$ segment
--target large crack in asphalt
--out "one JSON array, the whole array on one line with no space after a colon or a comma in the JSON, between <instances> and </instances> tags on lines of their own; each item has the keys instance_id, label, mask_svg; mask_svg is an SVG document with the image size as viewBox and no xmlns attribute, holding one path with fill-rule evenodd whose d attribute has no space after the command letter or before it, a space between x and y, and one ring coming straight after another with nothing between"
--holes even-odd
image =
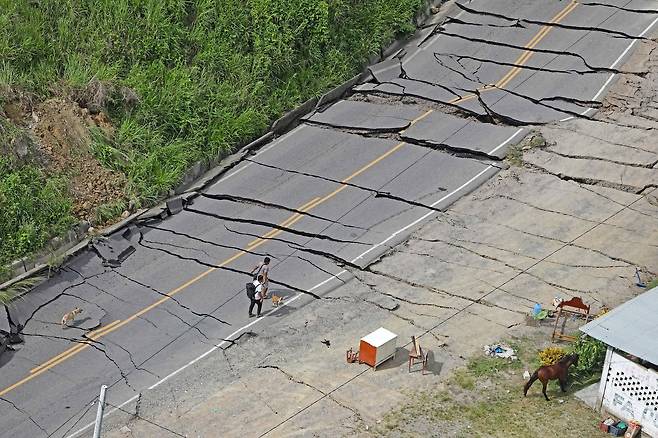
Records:
<instances>
[{"instance_id":1,"label":"large crack in asphalt","mask_svg":"<svg viewBox=\"0 0 658 438\"><path fill-rule=\"evenodd\" d=\"M122 278L135 284L141 287L149 290L161 296L169 299L175 303L182 308L188 311L194 315L198 317L204 318L208 318L212 319L221 324L231 326L229 322L223 320L213 315L206 313L197 311L182 303L170 293L165 293L152 286L148 284L132 278L123 274L117 270L113 271Z\"/></svg>"},{"instance_id":2,"label":"large crack in asphalt","mask_svg":"<svg viewBox=\"0 0 658 438\"><path fill-rule=\"evenodd\" d=\"M453 33L438 25L433 31L431 35L435 35L439 34L467 41L500 47L509 48L525 52L549 54L559 56L566 56L575 58L580 60L589 70L593 70L615 74L623 72L613 68L598 66L593 66L581 55L577 53L564 50L557 50L533 47L531 48L501 41L490 39L486 39L462 35L457 33Z\"/></svg>"},{"instance_id":3,"label":"large crack in asphalt","mask_svg":"<svg viewBox=\"0 0 658 438\"><path fill-rule=\"evenodd\" d=\"M354 135L358 135L365 138L376 138L391 139L420 147L437 151L459 158L464 158L474 160L486 165L492 166L502 170L506 167L496 164L502 159L498 156L490 155L485 151L480 151L463 147L454 146L446 143L412 137L404 134L407 128L398 128L390 129L386 134L382 134L377 128L359 128L343 127L339 125L335 125L328 123L321 125L321 129L328 129L336 131L345 132ZM440 187L439 191L446 191L445 188ZM415 201L407 201L407 203Z\"/></svg>"},{"instance_id":4,"label":"large crack in asphalt","mask_svg":"<svg viewBox=\"0 0 658 438\"><path fill-rule=\"evenodd\" d=\"M77 283L70 284L63 289L53 297L49 299L37 306L25 320L22 327L26 328L28 324L40 310L51 304L56 301L65 296L71 296L75 298L80 298L67 292L70 290L86 284L89 279L95 278L105 274L107 272L105 271L92 275L87 277L83 277L81 281Z\"/></svg>"},{"instance_id":5,"label":"large crack in asphalt","mask_svg":"<svg viewBox=\"0 0 658 438\"><path fill-rule=\"evenodd\" d=\"M397 201L413 206L421 207L438 212L444 211L440 209L427 204L411 200L398 196L394 195L389 192L385 192L371 188L348 182L341 181L333 178L309 173L277 166L250 159L246 159L250 162L263 167L277 170L283 172L304 176L329 182L354 188L371 193L376 198L382 198ZM442 191L447 191L447 188L439 187L436 189Z\"/></svg>"},{"instance_id":6,"label":"large crack in asphalt","mask_svg":"<svg viewBox=\"0 0 658 438\"><path fill-rule=\"evenodd\" d=\"M100 287L92 282L88 280L86 284L94 289L115 299L120 302L129 305L134 304L113 293L105 289ZM156 329L160 329L155 323L143 315L139 315L138 319L142 320L152 326ZM82 278L84 278L83 274L70 266L68 266L64 269L74 272ZM110 268L106 268L105 273L114 273L114 270ZM95 302L91 304L97 305ZM107 312L104 308L103 310Z\"/></svg>"},{"instance_id":7,"label":"large crack in asphalt","mask_svg":"<svg viewBox=\"0 0 658 438\"><path fill-rule=\"evenodd\" d=\"M392 127L360 127L356 128L350 125L344 124L344 125L328 122L307 119L303 121L305 124L322 128L330 128L358 135L381 135L399 133L399 132L409 128L411 121L404 125Z\"/></svg>"},{"instance_id":8,"label":"large crack in asphalt","mask_svg":"<svg viewBox=\"0 0 658 438\"><path fill-rule=\"evenodd\" d=\"M504 124L517 127L541 125L541 122L529 121L520 120L497 112L490 107L481 98L478 91L471 93L471 90L464 89L465 95L460 95L455 93L459 100L454 102L435 98L422 94L407 90L407 86L391 81L387 81L377 82L375 79L375 83L382 85L392 85L401 89L400 93L396 93L384 90L357 90L354 92L365 94L372 94L379 93L383 95L399 95L413 97L424 101L442 105L451 109L455 115L464 118L471 118L483 123L496 124ZM484 115L460 105L459 101L464 99L468 94L472 94L476 96L479 104L485 113ZM434 85L438 87L445 87L439 84ZM413 81L410 77L405 79Z\"/></svg>"},{"instance_id":9,"label":"large crack in asphalt","mask_svg":"<svg viewBox=\"0 0 658 438\"><path fill-rule=\"evenodd\" d=\"M480 58L475 56L464 54L459 54L447 52L434 52L433 55L438 62L440 58L449 58L461 65L461 60L468 60L478 62L481 64L492 64L507 67L531 71L548 73L563 74L571 74L584 75L591 74L612 73L630 76L636 76L644 79L649 73L649 71L638 71L638 72L591 66L587 70L569 69L553 69L545 67L537 67L525 64L515 64L511 62L507 62L491 58ZM472 80L470 78L463 76L465 79ZM476 77L474 72L470 72ZM448 68L447 66L442 64L444 67Z\"/></svg>"},{"instance_id":10,"label":"large crack in asphalt","mask_svg":"<svg viewBox=\"0 0 658 438\"><path fill-rule=\"evenodd\" d=\"M253 219L240 218L221 215L216 213L207 212L186 206L183 210L200 215L224 221L256 225L283 231L287 233L316 239L325 240L338 243L356 244L363 245L371 245L371 243L362 242L358 242L347 240L338 239L327 235L316 233L311 233L280 225L275 223Z\"/></svg>"},{"instance_id":11,"label":"large crack in asphalt","mask_svg":"<svg viewBox=\"0 0 658 438\"><path fill-rule=\"evenodd\" d=\"M446 68L452 71L460 74L468 80L473 82L477 82L488 90L497 90L518 98L528 101L536 105L580 119L590 120L592 118L571 110L550 105L545 102L561 102L575 105L587 109L591 108L596 109L601 107L601 102L597 101L574 98L575 97L557 95L546 97L537 98L502 87L484 83L475 75L475 79L469 78L463 73L451 67L444 64L436 57L434 58ZM493 110L491 106L485 102L481 97L483 89L471 89L459 87L455 87L456 90L469 94L475 95L482 108L494 119L500 119L513 126L542 125L546 122L528 121L524 121L501 114ZM400 77L402 79L434 86L447 87L425 80L414 78L408 75L403 68Z\"/></svg>"},{"instance_id":12,"label":"large crack in asphalt","mask_svg":"<svg viewBox=\"0 0 658 438\"><path fill-rule=\"evenodd\" d=\"M629 8L612 4L608 4L599 2L580 2L580 4L584 6L603 7L613 8L621 11L642 14L648 14L653 15L658 14L658 10L654 9L639 9Z\"/></svg>"},{"instance_id":13,"label":"large crack in asphalt","mask_svg":"<svg viewBox=\"0 0 658 438\"><path fill-rule=\"evenodd\" d=\"M534 20L529 18L511 17L493 12L480 10L470 7L458 2L454 2L457 7L473 15L487 16L509 21L517 28L522 23L538 25L547 28L555 28L587 32L595 32L609 34L616 38L621 38L635 40L645 40L649 38L632 35L622 31L600 27L570 25L557 22L550 22L539 20ZM485 26L487 24L482 24L466 22L457 19L461 24ZM448 19L444 24L455 22L455 19ZM603 23L608 20L614 13L601 22Z\"/></svg>"},{"instance_id":14,"label":"large crack in asphalt","mask_svg":"<svg viewBox=\"0 0 658 438\"><path fill-rule=\"evenodd\" d=\"M38 423L32 416L29 412L19 407L13 402L3 397L0 397L0 401L3 401L11 406L17 411L24 416L39 429L42 431L45 436L50 436L45 428Z\"/></svg>"},{"instance_id":15,"label":"large crack in asphalt","mask_svg":"<svg viewBox=\"0 0 658 438\"><path fill-rule=\"evenodd\" d=\"M243 270L228 267L224 265L220 265L203 261L197 258L184 256L168 250L147 245L143 241L143 234L140 233L140 238L138 242L138 245L151 250L162 252L178 259L193 262L206 267L239 274L244 276L251 277L251 273ZM282 286L290 290L309 295L317 299L321 299L321 297L316 294L281 281L270 279L270 283ZM172 297L168 294L164 294L170 298Z\"/></svg>"},{"instance_id":16,"label":"large crack in asphalt","mask_svg":"<svg viewBox=\"0 0 658 438\"><path fill-rule=\"evenodd\" d=\"M102 353L109 362L113 364L118 371L121 377L119 378L131 389L136 391L128 379L129 373L126 373L116 360L112 358L105 348L100 347L107 347L103 342L86 337L78 339L55 335L22 332L22 335L29 337L34 337L52 340L52 339L68 341L73 343L86 345ZM119 347L124 351L131 355L124 347ZM143 371L148 371L148 370L137 368ZM133 364L132 359L130 355L130 359Z\"/></svg>"},{"instance_id":17,"label":"large crack in asphalt","mask_svg":"<svg viewBox=\"0 0 658 438\"><path fill-rule=\"evenodd\" d=\"M118 348L125 352L128 356L130 362L136 370L143 371L159 379L158 375L145 368L141 368L135 363L132 353L128 349L106 337L105 342ZM68 294L68 295L76 298L83 302L94 306L101 310L105 315L109 312L97 303L86 299L78 295ZM84 277L80 272L70 267L63 268L64 271L69 270L75 273L85 280L87 285L91 285L88 278ZM90 331L86 329L75 327L68 327L70 328L74 328L85 332L84 338L93 341L88 335ZM148 322L157 328L153 322L149 321ZM101 345L106 346L101 342L97 342ZM106 269L103 273L108 273Z\"/></svg>"},{"instance_id":18,"label":"large crack in asphalt","mask_svg":"<svg viewBox=\"0 0 658 438\"><path fill-rule=\"evenodd\" d=\"M321 216L310 213L306 211L300 210L282 205L281 204L271 203L255 199L242 197L234 195L200 193L200 196L210 199L217 200L225 200L233 202L250 204L268 208L277 209L309 217L345 227L355 229L366 230L362 227L346 224Z\"/></svg>"},{"instance_id":19,"label":"large crack in asphalt","mask_svg":"<svg viewBox=\"0 0 658 438\"><path fill-rule=\"evenodd\" d=\"M270 253L263 253L247 249L237 246L222 244L214 241L201 238L190 234L159 226L155 226L147 224L143 224L142 227L165 232L201 243L207 244L215 247L237 251L242 251L248 254L260 257L270 257L277 260L279 258ZM147 242L162 244L162 242L149 241ZM209 257L209 256L204 250L204 254ZM190 248L181 248L182 249L192 249Z\"/></svg>"},{"instance_id":20,"label":"large crack in asphalt","mask_svg":"<svg viewBox=\"0 0 658 438\"><path fill-rule=\"evenodd\" d=\"M294 242L289 240L278 238L268 238L254 233L242 232L237 231L224 226L227 231L241 235L253 237L258 239L278 241L286 244L292 249L306 252L312 254L317 254L314 250L305 248ZM174 234L186 237L192 240L222 247L226 247L225 245L221 245L209 240L203 239L187 234L161 228L148 226L151 228L162 230L172 231ZM280 257L270 253L257 253L243 249L239 247L231 247L231 249L257 255L270 257L276 260L280 260ZM296 258L305 262L327 274L333 275L333 273L327 271L311 261L301 256L293 256ZM143 242L162 245L164 244L161 242L144 239ZM166 245L183 249L192 249L180 245L168 244ZM289 255L285 254L286 259L291 256ZM211 257L204 252L209 258Z\"/></svg>"},{"instance_id":21,"label":"large crack in asphalt","mask_svg":"<svg viewBox=\"0 0 658 438\"><path fill-rule=\"evenodd\" d=\"M362 272L369 273L396 281L404 283L411 286L425 289L433 293L445 294L454 298L459 298L476 303L485 305L491 307L497 307L503 310L519 313L518 311L500 306L480 300L455 294L445 290L424 285L406 280L401 278L372 268L381 258L373 261L364 267L362 267L335 254L324 251L303 247L293 242L282 239L265 237L264 240L274 240L281 241L288 244L292 249L310 253L327 259L346 269L359 281L361 281L355 272ZM162 250L175 257L196 262L205 266L214 267L218 266L209 263L203 262L192 257L187 257L168 251ZM335 297L320 297L307 291L288 285L292 290L300 291L310 294L316 298L321 299L335 299ZM235 272L246 273L236 269L229 269ZM249 233L245 233L239 232L239 234L252 235ZM321 270L335 276L325 270ZM276 283L273 279L269 281ZM395 298L391 294L390 297ZM442 307L438 305L434 307ZM404 302L404 299L399 300Z\"/></svg>"}]
</instances>

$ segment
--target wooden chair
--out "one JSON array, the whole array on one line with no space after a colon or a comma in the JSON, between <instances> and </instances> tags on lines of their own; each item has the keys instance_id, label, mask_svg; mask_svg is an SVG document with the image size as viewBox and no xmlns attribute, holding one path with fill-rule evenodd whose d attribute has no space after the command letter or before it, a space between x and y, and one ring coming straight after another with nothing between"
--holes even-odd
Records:
<instances>
[{"instance_id":1,"label":"wooden chair","mask_svg":"<svg viewBox=\"0 0 658 438\"><path fill-rule=\"evenodd\" d=\"M411 368L417 360L418 361L422 362L422 374L424 375L427 368L428 360L428 351L424 351L415 336L412 336L412 347L409 353L409 372L411 372Z\"/></svg>"}]
</instances>

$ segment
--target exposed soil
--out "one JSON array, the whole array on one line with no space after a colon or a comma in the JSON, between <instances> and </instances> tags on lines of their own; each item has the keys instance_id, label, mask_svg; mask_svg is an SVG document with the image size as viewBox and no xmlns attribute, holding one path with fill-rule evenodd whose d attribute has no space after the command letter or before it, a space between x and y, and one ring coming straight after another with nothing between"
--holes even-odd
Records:
<instances>
[{"instance_id":1,"label":"exposed soil","mask_svg":"<svg viewBox=\"0 0 658 438\"><path fill-rule=\"evenodd\" d=\"M123 175L103 167L91 153L89 148L92 140L89 128L93 126L99 127L110 135L112 128L108 117L102 112L92 116L87 109L80 108L76 103L55 97L38 105L35 110L37 122L33 129L39 141L38 149L48 158L48 170L54 173L62 174L69 178L74 203L73 212L77 218L93 221L95 217L94 211L98 206L125 198L126 179Z\"/></svg>"}]
</instances>

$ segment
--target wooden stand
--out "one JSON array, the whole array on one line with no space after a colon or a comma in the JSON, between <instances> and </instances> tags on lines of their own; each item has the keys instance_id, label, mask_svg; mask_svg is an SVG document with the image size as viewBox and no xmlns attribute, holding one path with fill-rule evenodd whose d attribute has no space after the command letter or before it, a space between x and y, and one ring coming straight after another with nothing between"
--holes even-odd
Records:
<instances>
[{"instance_id":1,"label":"wooden stand","mask_svg":"<svg viewBox=\"0 0 658 438\"><path fill-rule=\"evenodd\" d=\"M412 348L409 354L409 373L413 364L417 361L422 361L422 368L421 373L424 375L427 368L428 360L428 351L424 351L415 336L412 336Z\"/></svg>"},{"instance_id":2,"label":"wooden stand","mask_svg":"<svg viewBox=\"0 0 658 438\"><path fill-rule=\"evenodd\" d=\"M570 300L561 302L557 307L558 308L552 339L553 343L557 339L573 342L577 339L573 336L564 334L566 323L569 316L585 316L585 324L589 321L590 313L590 306L584 304L581 298L575 297ZM562 317L562 324L558 332L559 321Z\"/></svg>"}]
</instances>

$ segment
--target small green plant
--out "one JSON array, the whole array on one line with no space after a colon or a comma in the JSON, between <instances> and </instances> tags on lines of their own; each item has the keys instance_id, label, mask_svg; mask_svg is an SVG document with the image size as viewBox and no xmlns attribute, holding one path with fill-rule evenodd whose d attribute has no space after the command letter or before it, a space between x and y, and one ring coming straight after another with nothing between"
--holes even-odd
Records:
<instances>
[{"instance_id":1,"label":"small green plant","mask_svg":"<svg viewBox=\"0 0 658 438\"><path fill-rule=\"evenodd\" d=\"M12 261L30 254L44 245L48 239L65 231L74 222L71 213L71 205L65 181L59 178L48 176L33 165L23 165L15 167L7 158L0 156L0 226L0 265L6 265Z\"/></svg>"},{"instance_id":2,"label":"small green plant","mask_svg":"<svg viewBox=\"0 0 658 438\"><path fill-rule=\"evenodd\" d=\"M96 219L96 223L103 224L110 220L120 216L127 206L125 201L120 200L119 200L98 206L95 212Z\"/></svg>"},{"instance_id":3,"label":"small green plant","mask_svg":"<svg viewBox=\"0 0 658 438\"><path fill-rule=\"evenodd\" d=\"M53 252L49 254L46 264L48 267L48 277L50 277L53 272L57 272L62 265L63 265L66 260L65 254L57 254Z\"/></svg>"},{"instance_id":4,"label":"small green plant","mask_svg":"<svg viewBox=\"0 0 658 438\"><path fill-rule=\"evenodd\" d=\"M658 277L653 279L647 283L647 290L653 289L654 288L658 286Z\"/></svg>"},{"instance_id":5,"label":"small green plant","mask_svg":"<svg viewBox=\"0 0 658 438\"><path fill-rule=\"evenodd\" d=\"M463 369L459 369L454 372L452 378L452 382L463 389L472 390L475 386L475 380L471 374L467 370Z\"/></svg>"},{"instance_id":6,"label":"small green plant","mask_svg":"<svg viewBox=\"0 0 658 438\"><path fill-rule=\"evenodd\" d=\"M491 376L505 370L521 368L521 364L519 360L512 360L495 357L479 357L473 359L468 363L467 368L470 374L475 377Z\"/></svg>"},{"instance_id":7,"label":"small green plant","mask_svg":"<svg viewBox=\"0 0 658 438\"><path fill-rule=\"evenodd\" d=\"M540 364L544 366L552 365L558 362L562 357L566 355L566 351L562 348L558 347L547 347L539 352L539 356Z\"/></svg>"},{"instance_id":8,"label":"small green plant","mask_svg":"<svg viewBox=\"0 0 658 438\"><path fill-rule=\"evenodd\" d=\"M506 158L509 163L513 166L520 167L523 165L523 151L521 145L517 143L517 145L512 146L508 149Z\"/></svg>"},{"instance_id":9,"label":"small green plant","mask_svg":"<svg viewBox=\"0 0 658 438\"><path fill-rule=\"evenodd\" d=\"M582 334L572 346L571 352L579 355L578 365L576 367L576 374L581 378L588 378L601 372L607 348L603 342L583 334Z\"/></svg>"}]
</instances>

